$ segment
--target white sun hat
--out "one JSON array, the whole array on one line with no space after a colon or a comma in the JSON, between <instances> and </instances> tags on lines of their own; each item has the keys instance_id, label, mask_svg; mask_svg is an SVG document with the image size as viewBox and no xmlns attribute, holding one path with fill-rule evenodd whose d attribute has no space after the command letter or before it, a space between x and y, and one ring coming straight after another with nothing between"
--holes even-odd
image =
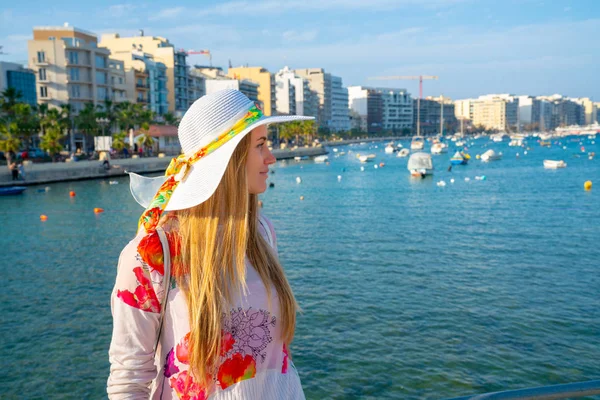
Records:
<instances>
[{"instance_id":1,"label":"white sun hat","mask_svg":"<svg viewBox=\"0 0 600 400\"><path fill-rule=\"evenodd\" d=\"M206 95L195 101L182 118L178 128L178 136L183 154L172 161L164 177L148 178L130 172L130 190L135 200L147 210L145 214L151 209L160 208L159 216L164 211L180 210L192 207L202 203L212 196L220 182L234 150L247 133L259 126L274 123L314 119L314 117L302 116L265 116L255 103L237 90L228 89Z\"/></svg>"}]
</instances>

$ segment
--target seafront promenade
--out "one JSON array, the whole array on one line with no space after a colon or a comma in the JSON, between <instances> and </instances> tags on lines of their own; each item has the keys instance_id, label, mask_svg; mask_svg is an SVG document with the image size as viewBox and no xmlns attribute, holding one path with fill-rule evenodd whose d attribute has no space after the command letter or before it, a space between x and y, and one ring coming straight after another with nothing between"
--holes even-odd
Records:
<instances>
[{"instance_id":1,"label":"seafront promenade","mask_svg":"<svg viewBox=\"0 0 600 400\"><path fill-rule=\"evenodd\" d=\"M6 166L0 167L0 187L34 185L56 182L107 178L125 175L128 171L140 174L160 172L165 170L173 156L160 157L132 158L110 160L110 168L105 168L100 160L87 161L52 163L33 163L24 166L25 180L12 181L10 172ZM310 148L300 148L289 150L273 150L273 153L278 160L289 159L299 156L314 156L327 154L325 147L312 147Z\"/></svg>"}]
</instances>

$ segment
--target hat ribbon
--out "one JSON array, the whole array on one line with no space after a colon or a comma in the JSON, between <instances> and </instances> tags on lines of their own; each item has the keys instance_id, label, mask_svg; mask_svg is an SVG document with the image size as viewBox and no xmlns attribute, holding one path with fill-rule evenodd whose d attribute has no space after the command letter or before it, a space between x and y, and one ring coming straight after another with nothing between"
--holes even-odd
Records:
<instances>
[{"instance_id":1,"label":"hat ribbon","mask_svg":"<svg viewBox=\"0 0 600 400\"><path fill-rule=\"evenodd\" d=\"M263 117L262 111L256 106L252 106L245 115L226 132L220 135L215 139L189 157L182 154L172 160L164 173L168 178L161 186L151 202L140 218L138 224L138 229L143 225L146 232L150 233L154 231L177 186L186 178L193 164L215 151L244 130L253 123Z\"/></svg>"}]
</instances>

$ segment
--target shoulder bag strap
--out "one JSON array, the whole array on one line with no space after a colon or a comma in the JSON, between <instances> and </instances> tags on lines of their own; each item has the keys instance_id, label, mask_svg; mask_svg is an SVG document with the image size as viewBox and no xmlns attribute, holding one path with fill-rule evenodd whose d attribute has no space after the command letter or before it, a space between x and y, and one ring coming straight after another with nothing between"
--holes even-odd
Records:
<instances>
[{"instance_id":1,"label":"shoulder bag strap","mask_svg":"<svg viewBox=\"0 0 600 400\"><path fill-rule=\"evenodd\" d=\"M171 276L170 272L171 268L171 263L169 246L165 231L161 228L157 228L157 232L159 236L162 245L163 253L164 274L162 283L163 285L163 297L161 303L161 310L158 329L156 333L156 342L154 348L154 354L156 355L157 348L159 344L165 317L166 306L168 301L168 297L171 285Z\"/></svg>"}]
</instances>

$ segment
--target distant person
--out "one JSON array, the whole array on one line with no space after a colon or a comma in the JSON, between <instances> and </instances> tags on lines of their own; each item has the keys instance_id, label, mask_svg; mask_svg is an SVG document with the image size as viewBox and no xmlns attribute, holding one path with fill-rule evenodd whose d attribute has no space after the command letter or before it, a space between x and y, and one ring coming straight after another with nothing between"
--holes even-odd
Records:
<instances>
[{"instance_id":1,"label":"distant person","mask_svg":"<svg viewBox=\"0 0 600 400\"><path fill-rule=\"evenodd\" d=\"M249 399L264 400L305 399L297 371L292 362L289 347L294 335L298 305L278 258L275 232L270 221L260 213L257 196L265 191L269 168L276 160L266 145L268 124L314 118L291 116L265 117L252 101L237 90L223 90L205 96L194 102L180 122L178 135L184 153L172 161L164 177L148 178L130 174L132 195L146 210L142 215L137 236L126 245L120 256L116 281L112 296L113 331L109 354L111 366L107 389L109 398Z\"/></svg>"},{"instance_id":2,"label":"distant person","mask_svg":"<svg viewBox=\"0 0 600 400\"><path fill-rule=\"evenodd\" d=\"M140 158L143 157L143 152L144 154L143 147L141 146L139 146L138 149L139 156Z\"/></svg>"},{"instance_id":3,"label":"distant person","mask_svg":"<svg viewBox=\"0 0 600 400\"><path fill-rule=\"evenodd\" d=\"M12 161L9 165L9 168L11 172L12 180L13 181L17 181L19 176L19 170L16 161Z\"/></svg>"},{"instance_id":4,"label":"distant person","mask_svg":"<svg viewBox=\"0 0 600 400\"><path fill-rule=\"evenodd\" d=\"M124 158L128 158L128 150L126 146L125 148L124 146L123 151Z\"/></svg>"},{"instance_id":5,"label":"distant person","mask_svg":"<svg viewBox=\"0 0 600 400\"><path fill-rule=\"evenodd\" d=\"M25 181L25 171L24 166L22 162L20 162L17 167L18 173L18 175L19 179Z\"/></svg>"}]
</instances>

